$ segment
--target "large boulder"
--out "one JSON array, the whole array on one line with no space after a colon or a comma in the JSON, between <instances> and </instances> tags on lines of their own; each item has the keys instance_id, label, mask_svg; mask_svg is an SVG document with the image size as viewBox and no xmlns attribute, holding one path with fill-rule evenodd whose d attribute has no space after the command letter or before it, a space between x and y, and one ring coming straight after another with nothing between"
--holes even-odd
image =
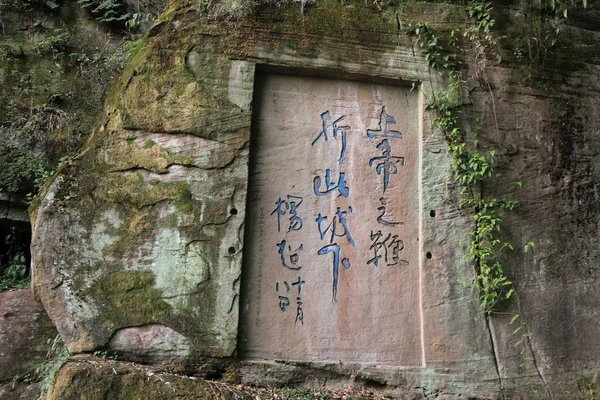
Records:
<instances>
[{"instance_id":1,"label":"large boulder","mask_svg":"<svg viewBox=\"0 0 600 400\"><path fill-rule=\"evenodd\" d=\"M252 68L226 59L215 49L195 54L184 46L172 53L173 59L166 64L151 46L143 44L124 77L114 89L106 106L106 119L92 135L81 155L64 167L32 210L33 233L32 256L34 290L44 304L70 351L79 352L103 348L150 356L147 345L162 348L173 358L223 357L233 355L236 345L249 130ZM221 76L209 82L195 76L190 65L192 59ZM157 329L164 334L161 344L140 345L138 339Z\"/></svg>"}]
</instances>

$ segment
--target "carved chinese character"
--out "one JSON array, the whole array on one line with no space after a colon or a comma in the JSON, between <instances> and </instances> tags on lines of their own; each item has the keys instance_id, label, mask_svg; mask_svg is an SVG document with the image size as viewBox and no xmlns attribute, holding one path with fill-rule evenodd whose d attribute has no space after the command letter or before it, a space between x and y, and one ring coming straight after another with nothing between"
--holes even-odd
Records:
<instances>
[{"instance_id":1,"label":"carved chinese character","mask_svg":"<svg viewBox=\"0 0 600 400\"><path fill-rule=\"evenodd\" d=\"M372 158L369 162L369 166L372 168L376 161L381 161L376 166L376 171L378 175L383 175L383 182L384 186L383 190L384 194L389 184L390 174L395 174L398 172L398 168L396 164L404 165L404 157L397 157L391 155L391 147L386 138L376 147L382 151L383 156Z\"/></svg>"},{"instance_id":2,"label":"carved chinese character","mask_svg":"<svg viewBox=\"0 0 600 400\"><path fill-rule=\"evenodd\" d=\"M277 214L278 224L278 232L280 232L281 224L281 216L286 215L287 212L290 215L288 232L293 231L297 231L301 229L303 225L303 221L297 214L297 210L302 203L303 198L298 196L287 195L288 202L280 198L276 203L276 207L270 215Z\"/></svg>"},{"instance_id":3,"label":"carved chinese character","mask_svg":"<svg viewBox=\"0 0 600 400\"><path fill-rule=\"evenodd\" d=\"M393 235L390 233L382 240L383 236L384 236L380 230L375 233L371 232L370 237L373 242L369 249L374 252L374 257L367 262L367 265L373 264L378 268L380 259L383 258L383 260L387 266L404 265L409 265L408 261L400 259L400 253L404 248L404 242L398 238L398 235Z\"/></svg>"},{"instance_id":4,"label":"carved chinese character","mask_svg":"<svg viewBox=\"0 0 600 400\"><path fill-rule=\"evenodd\" d=\"M286 240L283 240L275 246L279 248L278 252L281 258L282 266L290 270L299 270L303 267L299 266L296 266L299 260L299 256L297 252L303 250L303 243L291 254L286 258L286 244L288 252L292 252L292 246L288 245ZM289 260L290 265L288 265L287 260Z\"/></svg>"},{"instance_id":5,"label":"carved chinese character","mask_svg":"<svg viewBox=\"0 0 600 400\"><path fill-rule=\"evenodd\" d=\"M389 125L396 124L396 119L392 116L387 113L385 105L384 107L383 105L378 125L378 129L374 130L367 130L367 136L370 138L380 137L385 138L403 138L403 134L401 132L389 129ZM382 130L382 128L382 122L384 126Z\"/></svg>"},{"instance_id":6,"label":"carved chinese character","mask_svg":"<svg viewBox=\"0 0 600 400\"><path fill-rule=\"evenodd\" d=\"M349 212L341 211L341 207L337 207L336 215L333 219L332 222L323 229L323 222L327 221L328 217L319 213L316 220L321 240L324 240L330 232L329 243L332 244L336 237L346 237L349 242L354 246L355 242L353 237L348 227L347 216ZM353 212L351 205L348 211ZM343 232L339 227L341 225Z\"/></svg>"},{"instance_id":7,"label":"carved chinese character","mask_svg":"<svg viewBox=\"0 0 600 400\"><path fill-rule=\"evenodd\" d=\"M311 145L314 146L319 139L323 137L325 141L328 141L330 130L332 136L337 139L339 137L341 138L342 146L338 163L339 167L341 168L343 162L346 154L347 132L350 128L349 126L340 126L339 123L346 117L344 116L337 119L330 124L329 123L332 119L330 112L328 111L321 114L322 124L322 129L317 136L313 141Z\"/></svg>"},{"instance_id":8,"label":"carved chinese character","mask_svg":"<svg viewBox=\"0 0 600 400\"><path fill-rule=\"evenodd\" d=\"M339 192L338 197L340 196L348 198L350 194L350 189L347 185L345 179L345 173L340 171L337 182L331 181L331 170L326 168L325 184L323 189L322 186L322 178L319 176L315 176L313 182L313 188L315 195L320 197L328 195L336 190Z\"/></svg>"}]
</instances>

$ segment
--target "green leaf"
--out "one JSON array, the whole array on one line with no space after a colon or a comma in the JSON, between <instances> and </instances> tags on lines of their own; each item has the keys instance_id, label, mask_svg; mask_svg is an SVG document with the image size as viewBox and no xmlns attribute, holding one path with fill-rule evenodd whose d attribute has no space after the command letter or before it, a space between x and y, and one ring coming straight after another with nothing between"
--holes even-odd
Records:
<instances>
[{"instance_id":1,"label":"green leaf","mask_svg":"<svg viewBox=\"0 0 600 400\"><path fill-rule=\"evenodd\" d=\"M517 314L513 316L510 322L510 324L513 324L520 316L521 315Z\"/></svg>"},{"instance_id":2,"label":"green leaf","mask_svg":"<svg viewBox=\"0 0 600 400\"><path fill-rule=\"evenodd\" d=\"M524 252L526 253L530 250L528 249L533 249L534 247L534 243L532 242L527 242L524 246Z\"/></svg>"},{"instance_id":3,"label":"green leaf","mask_svg":"<svg viewBox=\"0 0 600 400\"><path fill-rule=\"evenodd\" d=\"M513 335L517 335L515 334L518 333L522 328L522 326L517 327L513 332Z\"/></svg>"}]
</instances>

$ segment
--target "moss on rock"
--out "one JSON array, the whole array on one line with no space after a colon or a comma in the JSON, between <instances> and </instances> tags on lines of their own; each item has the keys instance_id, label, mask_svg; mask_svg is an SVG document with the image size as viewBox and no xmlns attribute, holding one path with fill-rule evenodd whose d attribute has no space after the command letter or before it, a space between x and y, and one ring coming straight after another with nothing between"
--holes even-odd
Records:
<instances>
[{"instance_id":1,"label":"moss on rock","mask_svg":"<svg viewBox=\"0 0 600 400\"><path fill-rule=\"evenodd\" d=\"M162 291L154 287L155 277L153 271L140 271L122 270L107 274L96 281L84 292L84 296L88 296L98 308L102 315L103 322L107 322L112 325L113 329L129 326L135 326L164 321L171 312L171 306L161 299Z\"/></svg>"},{"instance_id":2,"label":"moss on rock","mask_svg":"<svg viewBox=\"0 0 600 400\"><path fill-rule=\"evenodd\" d=\"M47 398L49 400L78 400L84 398L89 400L114 399L140 399L153 400L176 399L254 399L254 397L222 383L190 378L163 373L131 364L112 362L96 361L92 364L84 361L67 363L56 375L55 382Z\"/></svg>"}]
</instances>

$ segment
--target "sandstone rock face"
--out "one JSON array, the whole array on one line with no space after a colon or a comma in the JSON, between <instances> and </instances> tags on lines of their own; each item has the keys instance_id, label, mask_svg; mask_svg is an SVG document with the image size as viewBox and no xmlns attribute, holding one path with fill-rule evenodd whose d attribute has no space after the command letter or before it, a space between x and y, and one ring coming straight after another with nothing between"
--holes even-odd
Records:
<instances>
[{"instance_id":1,"label":"sandstone rock face","mask_svg":"<svg viewBox=\"0 0 600 400\"><path fill-rule=\"evenodd\" d=\"M139 360L188 359L232 356L238 348L241 358L280 360L283 367L314 368L386 384L488 398L525 394L569 399L577 390L577 378L593 373L600 348L600 327L594 323L600 298L596 269L600 173L599 121L594 111L599 91L597 59L589 55L584 64L574 62L565 48L543 63L520 65L514 51L498 47L503 63L488 65L484 75L472 59L465 74L472 88L462 106L465 129L471 133L478 118L487 136L479 139L482 148L496 151L496 169L504 175L480 189L502 198L514 180L528 188L516 195L522 206L504 219L502 237L518 248L502 261L519 294L495 315L484 315L470 286L477 267L463 259L474 222L469 210L460 208L447 145L424 105L448 84L433 71L398 25L410 20L440 24L449 31L465 21L464 7L419 2L403 11L402 20L337 3L317 4L303 13L298 5L264 6L244 21L206 20L176 1L151 30L109 96L103 121L79 156L62 169L33 209L34 234L32 248L35 289L72 352L111 347ZM525 374L510 319L518 313L533 334L524 341L535 368ZM587 50L598 47L600 33L572 25L569 31ZM500 8L497 17L528 30L523 14ZM589 18L574 19L587 28L594 26L594 6ZM534 254L520 251L521 243L535 241Z\"/></svg>"},{"instance_id":2,"label":"sandstone rock face","mask_svg":"<svg viewBox=\"0 0 600 400\"><path fill-rule=\"evenodd\" d=\"M119 352L131 359L139 358L143 361L148 361L152 362L184 358L189 355L190 346L188 339L170 328L159 324L153 324L140 327L134 327L119 329L113 336L108 344L108 349Z\"/></svg>"},{"instance_id":3,"label":"sandstone rock face","mask_svg":"<svg viewBox=\"0 0 600 400\"><path fill-rule=\"evenodd\" d=\"M164 338L176 340L168 348L180 349L180 334L189 339L189 352L197 355L228 356L236 349L238 298L246 180L245 176L249 119L249 101L244 102L245 76L252 76L242 68L237 84L223 80L220 84L236 86L230 98L213 97L189 71L185 76L164 74L165 82L149 81L145 78L131 80L130 95L116 97L105 125L94 135L81 159L68 166L49 188L37 214L33 244L34 286L72 352L84 351L107 345L118 329L156 324L167 326L177 333ZM229 114L225 125L217 118L221 106ZM155 86L166 93L146 96ZM183 92L166 90L171 85L177 85ZM140 67L147 64L144 56L138 60ZM236 64L231 69L240 72Z\"/></svg>"},{"instance_id":4,"label":"sandstone rock face","mask_svg":"<svg viewBox=\"0 0 600 400\"><path fill-rule=\"evenodd\" d=\"M30 289L20 289L0 293L0 382L11 380L15 375L30 373L45 360L48 347L47 340L55 337L57 333L42 305L34 299Z\"/></svg>"},{"instance_id":5,"label":"sandstone rock face","mask_svg":"<svg viewBox=\"0 0 600 400\"><path fill-rule=\"evenodd\" d=\"M47 396L48 400L88 399L92 400L111 399L146 399L150 400L177 399L254 399L254 397L234 390L219 383L166 374L160 374L146 368L141 368L126 364L116 363L109 363L96 361L92 364L84 361L68 363L58 372L53 386Z\"/></svg>"},{"instance_id":6,"label":"sandstone rock face","mask_svg":"<svg viewBox=\"0 0 600 400\"><path fill-rule=\"evenodd\" d=\"M249 357L269 358L346 360L410 366L422 366L421 318L419 284L423 266L419 238L419 155L420 137L418 111L419 94L404 87L392 87L341 80L277 75L257 76L254 110L255 116L248 206L245 270L244 322L240 344Z\"/></svg>"},{"instance_id":7,"label":"sandstone rock face","mask_svg":"<svg viewBox=\"0 0 600 400\"><path fill-rule=\"evenodd\" d=\"M4 400L39 400L41 392L41 383L31 383L29 384L21 382L9 382L4 385L0 387L0 397Z\"/></svg>"}]
</instances>

